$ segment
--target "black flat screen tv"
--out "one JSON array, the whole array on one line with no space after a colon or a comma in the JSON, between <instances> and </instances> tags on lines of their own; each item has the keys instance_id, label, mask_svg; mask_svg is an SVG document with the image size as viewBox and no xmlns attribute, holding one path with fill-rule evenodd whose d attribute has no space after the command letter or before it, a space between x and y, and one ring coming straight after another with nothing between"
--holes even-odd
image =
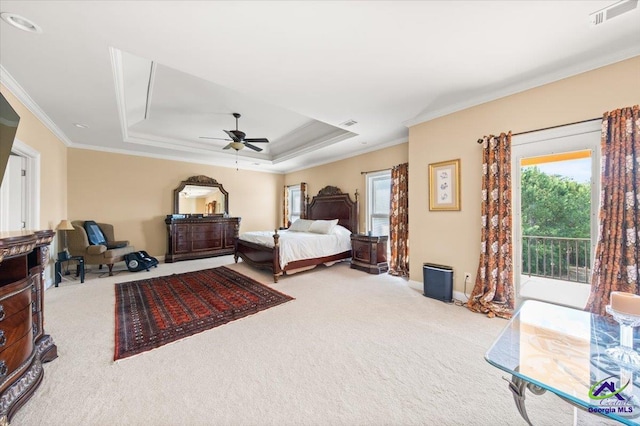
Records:
<instances>
[{"instance_id":1,"label":"black flat screen tv","mask_svg":"<svg viewBox=\"0 0 640 426\"><path fill-rule=\"evenodd\" d=\"M0 94L0 183L2 182L6 169L16 134L20 117L1 93Z\"/></svg>"}]
</instances>

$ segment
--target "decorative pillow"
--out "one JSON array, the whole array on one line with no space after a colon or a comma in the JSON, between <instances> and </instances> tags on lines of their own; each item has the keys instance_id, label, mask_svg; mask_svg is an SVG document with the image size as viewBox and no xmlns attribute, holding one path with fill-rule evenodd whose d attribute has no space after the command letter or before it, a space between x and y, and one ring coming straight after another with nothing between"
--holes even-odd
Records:
<instances>
[{"instance_id":1,"label":"decorative pillow","mask_svg":"<svg viewBox=\"0 0 640 426\"><path fill-rule=\"evenodd\" d=\"M338 222L338 218L333 220L314 220L309 229L309 232L317 233L322 234L330 234Z\"/></svg>"},{"instance_id":2,"label":"decorative pillow","mask_svg":"<svg viewBox=\"0 0 640 426\"><path fill-rule=\"evenodd\" d=\"M304 232L309 232L309 229L313 222L312 220L300 219L296 219L291 225L288 229L289 231Z\"/></svg>"},{"instance_id":3,"label":"decorative pillow","mask_svg":"<svg viewBox=\"0 0 640 426\"><path fill-rule=\"evenodd\" d=\"M107 244L106 238L104 234L98 224L94 221L84 221L84 227L87 234L88 240L90 245L102 245L106 246Z\"/></svg>"}]
</instances>

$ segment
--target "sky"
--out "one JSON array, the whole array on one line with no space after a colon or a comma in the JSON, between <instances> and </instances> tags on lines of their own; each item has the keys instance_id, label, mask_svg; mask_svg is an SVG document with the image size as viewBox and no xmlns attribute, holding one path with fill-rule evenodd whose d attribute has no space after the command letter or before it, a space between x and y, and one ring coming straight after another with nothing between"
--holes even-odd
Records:
<instances>
[{"instance_id":1,"label":"sky","mask_svg":"<svg viewBox=\"0 0 640 426\"><path fill-rule=\"evenodd\" d=\"M589 183L591 176L591 158L585 158L583 159L570 160L546 163L537 165L539 170L546 174L566 176L580 183Z\"/></svg>"}]
</instances>

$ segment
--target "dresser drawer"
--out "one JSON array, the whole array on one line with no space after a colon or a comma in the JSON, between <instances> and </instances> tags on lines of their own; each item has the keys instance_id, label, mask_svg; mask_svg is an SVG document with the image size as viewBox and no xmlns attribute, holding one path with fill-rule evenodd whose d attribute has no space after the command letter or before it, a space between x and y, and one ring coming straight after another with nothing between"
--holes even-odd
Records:
<instances>
[{"instance_id":1,"label":"dresser drawer","mask_svg":"<svg viewBox=\"0 0 640 426\"><path fill-rule=\"evenodd\" d=\"M22 285L16 287L15 291L9 292L9 295L0 299L0 326L7 319L16 313L31 305L32 289L29 280L23 280L20 284Z\"/></svg>"},{"instance_id":2,"label":"dresser drawer","mask_svg":"<svg viewBox=\"0 0 640 426\"><path fill-rule=\"evenodd\" d=\"M21 311L0 322L0 354L17 341L30 332L32 325L32 314L31 305L28 305Z\"/></svg>"},{"instance_id":3,"label":"dresser drawer","mask_svg":"<svg viewBox=\"0 0 640 426\"><path fill-rule=\"evenodd\" d=\"M0 383L9 375L19 367L26 360L27 360L34 350L34 340L29 329L27 334L0 353Z\"/></svg>"}]
</instances>

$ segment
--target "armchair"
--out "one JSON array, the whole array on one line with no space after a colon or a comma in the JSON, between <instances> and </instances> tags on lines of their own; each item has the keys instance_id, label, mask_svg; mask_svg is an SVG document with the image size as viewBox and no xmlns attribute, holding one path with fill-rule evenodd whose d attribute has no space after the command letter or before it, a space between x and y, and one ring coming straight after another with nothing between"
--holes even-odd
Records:
<instances>
[{"instance_id":1,"label":"armchair","mask_svg":"<svg viewBox=\"0 0 640 426\"><path fill-rule=\"evenodd\" d=\"M129 245L129 241L117 241L114 237L114 230L113 225L104 223L97 223L106 239L109 246L125 246L116 248L109 248L105 245L91 245L84 227L84 221L71 221L74 231L68 231L68 247L69 251L72 256L83 256L85 265L99 265L100 269L104 263L107 265L109 270L109 276L113 275L112 271L114 263L124 260L124 256L129 253L136 251L134 247Z\"/></svg>"}]
</instances>

